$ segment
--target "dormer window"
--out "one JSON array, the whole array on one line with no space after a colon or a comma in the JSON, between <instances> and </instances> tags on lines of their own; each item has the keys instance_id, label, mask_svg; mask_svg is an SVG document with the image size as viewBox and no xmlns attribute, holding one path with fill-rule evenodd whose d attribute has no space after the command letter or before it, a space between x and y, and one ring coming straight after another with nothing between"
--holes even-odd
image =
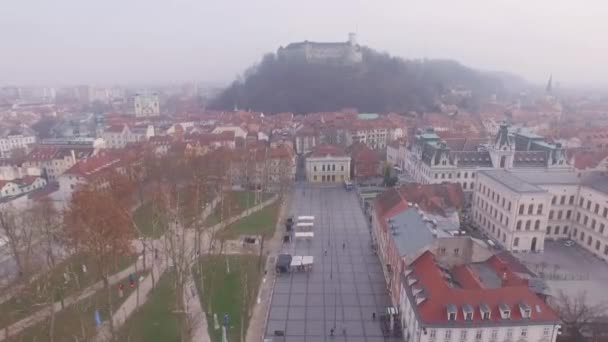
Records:
<instances>
[{"instance_id":1,"label":"dormer window","mask_svg":"<svg viewBox=\"0 0 608 342\"><path fill-rule=\"evenodd\" d=\"M455 321L457 317L457 310L456 305L452 304L448 304L447 307L447 315L448 321Z\"/></svg>"},{"instance_id":2,"label":"dormer window","mask_svg":"<svg viewBox=\"0 0 608 342\"><path fill-rule=\"evenodd\" d=\"M510 310L509 306L503 303L501 304L499 304L499 309L501 316L502 319L510 319Z\"/></svg>"},{"instance_id":3,"label":"dormer window","mask_svg":"<svg viewBox=\"0 0 608 342\"><path fill-rule=\"evenodd\" d=\"M462 307L463 314L465 321L472 321L473 319L473 308L472 306L468 304L464 304Z\"/></svg>"},{"instance_id":4,"label":"dormer window","mask_svg":"<svg viewBox=\"0 0 608 342\"><path fill-rule=\"evenodd\" d=\"M523 302L522 301L519 305L520 312L523 319L529 319L531 316L531 308L527 303Z\"/></svg>"},{"instance_id":5,"label":"dormer window","mask_svg":"<svg viewBox=\"0 0 608 342\"><path fill-rule=\"evenodd\" d=\"M481 303L479 309L480 307L480 315L482 320L488 320L490 319L491 311L488 305L484 303Z\"/></svg>"}]
</instances>

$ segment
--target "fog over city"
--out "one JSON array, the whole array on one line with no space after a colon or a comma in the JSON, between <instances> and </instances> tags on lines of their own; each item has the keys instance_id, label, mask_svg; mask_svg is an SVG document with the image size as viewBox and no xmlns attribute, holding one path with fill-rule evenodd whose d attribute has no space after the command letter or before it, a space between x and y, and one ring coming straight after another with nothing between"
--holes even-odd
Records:
<instances>
[{"instance_id":1,"label":"fog over city","mask_svg":"<svg viewBox=\"0 0 608 342\"><path fill-rule=\"evenodd\" d=\"M346 41L346 32L355 31L361 44L408 59L427 58L453 59L473 68L512 72L536 83L545 83L551 73L555 81L565 86L605 84L608 73L608 52L605 35L608 30L608 4L598 0L580 2L563 0L509 1L466 0L462 1L364 1L346 0L278 1L145 0L121 1L43 0L7 1L0 5L3 18L0 22L0 84L150 83L157 82L201 81L226 84L267 53L291 42L304 41Z\"/></svg>"}]
</instances>

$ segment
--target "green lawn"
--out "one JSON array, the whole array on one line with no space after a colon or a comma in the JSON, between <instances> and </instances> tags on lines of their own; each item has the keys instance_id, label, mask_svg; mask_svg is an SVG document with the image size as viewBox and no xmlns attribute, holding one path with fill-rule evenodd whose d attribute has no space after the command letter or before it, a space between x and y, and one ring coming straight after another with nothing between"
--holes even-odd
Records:
<instances>
[{"instance_id":1,"label":"green lawn","mask_svg":"<svg viewBox=\"0 0 608 342\"><path fill-rule=\"evenodd\" d=\"M224 220L239 214L250 208L271 198L274 194L270 193L262 193L250 191L232 191L227 193L222 205L218 204L215 209L207 218L204 225L211 226L220 222L220 218L224 219Z\"/></svg>"},{"instance_id":2,"label":"green lawn","mask_svg":"<svg viewBox=\"0 0 608 342\"><path fill-rule=\"evenodd\" d=\"M280 209L280 204L278 201L268 206L239 220L219 231L217 236L221 239L235 239L242 235L262 235L267 238L271 238L274 233Z\"/></svg>"},{"instance_id":3,"label":"green lawn","mask_svg":"<svg viewBox=\"0 0 608 342\"><path fill-rule=\"evenodd\" d=\"M14 297L0 305L0 327L4 327L25 317L41 309L41 304L49 302L52 294L54 294L55 301L59 301L61 297L66 297L95 283L101 279L98 275L96 265L90 254L78 254L68 258L55 266L55 268L40 276L19 291ZM112 266L110 273L115 273L125 268L137 260L135 255L119 257L116 264ZM83 273L82 264L86 265L87 272ZM68 273L67 283L63 273Z\"/></svg>"},{"instance_id":4,"label":"green lawn","mask_svg":"<svg viewBox=\"0 0 608 342\"><path fill-rule=\"evenodd\" d=\"M223 317L227 312L229 319L228 340L232 342L240 341L242 318L242 309L244 304L248 304L250 309L255 303L262 275L259 269L260 261L259 257L252 256L236 255L227 256L223 255L209 255L202 258L202 278L195 265L194 275L204 311L206 311L209 332L212 341L221 342L221 328L215 331L214 327L213 312L217 315L219 324L223 324ZM245 334L249 319L246 316L244 328ZM243 284L247 284L248 294L246 297ZM227 274L227 262L231 272Z\"/></svg>"},{"instance_id":5,"label":"green lawn","mask_svg":"<svg viewBox=\"0 0 608 342\"><path fill-rule=\"evenodd\" d=\"M165 217L161 215L162 211L154 210L154 206L152 201L149 201L138 207L133 213L133 219L141 235L152 238L158 238L163 235L167 228L167 221Z\"/></svg>"},{"instance_id":6,"label":"green lawn","mask_svg":"<svg viewBox=\"0 0 608 342\"><path fill-rule=\"evenodd\" d=\"M108 297L106 290L100 290L95 294L56 313L54 335L56 341L61 342L76 341L76 335L80 341L89 341L96 333L94 314L95 310L99 310L102 321L107 321L109 317ZM27 342L40 342L49 340L49 336L50 318L21 332L18 337L14 337L12 341ZM112 289L112 307L115 312L119 307L135 289L128 286L128 277L120 281L125 284L123 296L119 298L116 284ZM141 275L145 276L147 272L136 275L137 279Z\"/></svg>"},{"instance_id":7,"label":"green lawn","mask_svg":"<svg viewBox=\"0 0 608 342\"><path fill-rule=\"evenodd\" d=\"M160 279L156 287L151 294L147 302L141 307L139 311L132 315L121 329L119 333L119 341L146 342L171 342L180 341L180 338L177 319L173 309L175 301L174 274L171 272L166 272Z\"/></svg>"}]
</instances>

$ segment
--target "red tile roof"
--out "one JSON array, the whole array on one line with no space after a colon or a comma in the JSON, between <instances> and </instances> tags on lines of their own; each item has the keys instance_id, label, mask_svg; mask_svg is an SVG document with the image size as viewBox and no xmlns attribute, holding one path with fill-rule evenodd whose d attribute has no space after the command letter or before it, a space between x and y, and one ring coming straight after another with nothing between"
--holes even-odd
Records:
<instances>
[{"instance_id":1,"label":"red tile roof","mask_svg":"<svg viewBox=\"0 0 608 342\"><path fill-rule=\"evenodd\" d=\"M101 153L97 155L84 159L78 162L65 172L65 174L68 174L88 178L94 176L100 172L109 170L115 168L121 162L121 158L115 153Z\"/></svg>"},{"instance_id":2,"label":"red tile roof","mask_svg":"<svg viewBox=\"0 0 608 342\"><path fill-rule=\"evenodd\" d=\"M608 158L608 148L604 149L588 150L581 150L574 152L574 164L575 168L580 170L597 168L602 161Z\"/></svg>"},{"instance_id":3,"label":"red tile roof","mask_svg":"<svg viewBox=\"0 0 608 342\"><path fill-rule=\"evenodd\" d=\"M341 147L334 145L326 144L322 144L314 147L313 151L311 152L310 157L324 157L328 156L335 157L341 157L348 156L345 150Z\"/></svg>"},{"instance_id":4,"label":"red tile roof","mask_svg":"<svg viewBox=\"0 0 608 342\"><path fill-rule=\"evenodd\" d=\"M483 324L494 325L508 322L510 325L549 322L556 323L559 319L554 311L525 285L519 285L505 284L501 287L493 288L482 288L472 279L468 279L458 285L449 280L451 276L447 270L439 265L430 251L426 251L410 265L411 273L406 276L417 281L411 286L424 290L425 299L415 306L423 325L452 326L459 324L464 327L468 324ZM472 321L464 321L463 305L470 305L473 309ZM523 318L519 307L520 303L525 303L530 309L531 314L530 318ZM447 308L450 304L457 308L455 321L448 321ZM489 320L482 320L480 308L483 304L487 305L491 313ZM503 319L500 312L499 305L506 305L510 310L510 318ZM455 273L463 278L473 276L465 275L466 270L459 270ZM408 280L405 280L403 285L408 287Z\"/></svg>"},{"instance_id":5,"label":"red tile roof","mask_svg":"<svg viewBox=\"0 0 608 342\"><path fill-rule=\"evenodd\" d=\"M376 197L374 207L380 222L385 224L386 220L390 217L408 208L408 204L407 202L396 188L392 188L383 192Z\"/></svg>"},{"instance_id":6,"label":"red tile roof","mask_svg":"<svg viewBox=\"0 0 608 342\"><path fill-rule=\"evenodd\" d=\"M411 183L399 187L398 190L403 198L409 202L416 203L423 211L431 213L445 216L448 211L463 209L464 203L464 194L459 184L455 183L425 184Z\"/></svg>"}]
</instances>

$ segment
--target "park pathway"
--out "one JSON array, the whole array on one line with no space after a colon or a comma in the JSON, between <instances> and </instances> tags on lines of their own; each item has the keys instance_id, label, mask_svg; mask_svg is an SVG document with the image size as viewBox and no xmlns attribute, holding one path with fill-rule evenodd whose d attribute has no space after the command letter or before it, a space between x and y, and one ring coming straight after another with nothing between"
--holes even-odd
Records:
<instances>
[{"instance_id":1,"label":"park pathway","mask_svg":"<svg viewBox=\"0 0 608 342\"><path fill-rule=\"evenodd\" d=\"M130 315L138 308L145 304L153 287L167 269L167 265L164 258L159 258L158 262L154 263L151 271L155 274L154 278L155 282L153 283L151 274L144 278L145 279L138 284L139 291L133 291L125 301L114 313L112 317L115 331L118 331L120 327L124 324ZM97 334L93 341L99 342L110 341L111 335L108 322L106 320L98 330Z\"/></svg>"},{"instance_id":2,"label":"park pathway","mask_svg":"<svg viewBox=\"0 0 608 342\"><path fill-rule=\"evenodd\" d=\"M48 318L51 314L51 307L50 305L33 314L18 321L12 324L8 328L8 335L13 336L30 327ZM61 301L54 302L53 306L56 314L61 311L61 310L70 306L93 295L97 292L103 289L103 282L99 281L83 290L80 294L69 296L64 299L64 305L62 309ZM143 270L143 259L138 259L135 263L121 271L110 276L109 281L110 286L113 286L130 275L139 271ZM0 341L7 339L7 329L3 327L0 333ZM148 255L148 260L152 260L153 254L152 256L151 250Z\"/></svg>"}]
</instances>

